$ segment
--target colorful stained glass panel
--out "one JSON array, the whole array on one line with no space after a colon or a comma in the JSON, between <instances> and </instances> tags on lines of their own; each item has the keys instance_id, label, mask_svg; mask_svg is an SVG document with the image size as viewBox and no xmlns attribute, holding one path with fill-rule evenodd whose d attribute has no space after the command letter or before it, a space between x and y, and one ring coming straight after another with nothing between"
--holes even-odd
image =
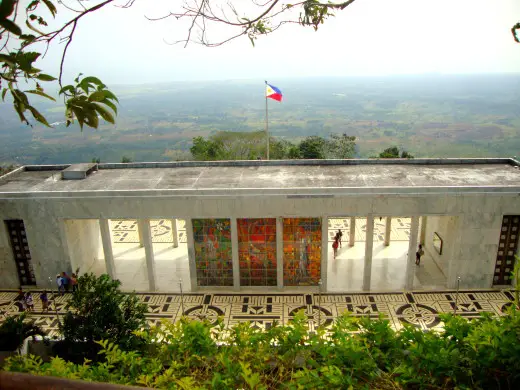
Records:
<instances>
[{"instance_id":1,"label":"colorful stained glass panel","mask_svg":"<svg viewBox=\"0 0 520 390\"><path fill-rule=\"evenodd\" d=\"M319 281L321 273L321 254L322 238L321 219L317 218L284 218L283 225L284 286L300 286L317 285Z\"/></svg>"},{"instance_id":2,"label":"colorful stained glass panel","mask_svg":"<svg viewBox=\"0 0 520 390\"><path fill-rule=\"evenodd\" d=\"M197 280L198 286L233 286L233 278L230 219L192 219L193 226L195 257Z\"/></svg>"},{"instance_id":3,"label":"colorful stained glass panel","mask_svg":"<svg viewBox=\"0 0 520 390\"><path fill-rule=\"evenodd\" d=\"M277 278L276 271L277 267L276 254L276 218L259 218L257 219L237 219L239 249L240 281L240 286L277 286Z\"/></svg>"}]
</instances>

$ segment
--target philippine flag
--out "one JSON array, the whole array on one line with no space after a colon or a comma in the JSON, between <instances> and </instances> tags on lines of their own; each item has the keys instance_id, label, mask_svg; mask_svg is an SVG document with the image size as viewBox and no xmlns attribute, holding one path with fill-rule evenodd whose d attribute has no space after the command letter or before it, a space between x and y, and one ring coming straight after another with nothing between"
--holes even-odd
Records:
<instances>
[{"instance_id":1,"label":"philippine flag","mask_svg":"<svg viewBox=\"0 0 520 390\"><path fill-rule=\"evenodd\" d=\"M282 92L276 87L271 85L266 82L266 98L270 98L277 101L281 102L282 100Z\"/></svg>"}]
</instances>

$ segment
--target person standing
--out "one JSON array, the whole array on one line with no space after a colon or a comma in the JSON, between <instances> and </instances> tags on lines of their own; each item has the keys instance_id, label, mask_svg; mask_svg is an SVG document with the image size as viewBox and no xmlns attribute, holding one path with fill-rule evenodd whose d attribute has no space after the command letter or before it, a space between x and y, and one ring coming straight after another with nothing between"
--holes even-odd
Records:
<instances>
[{"instance_id":1,"label":"person standing","mask_svg":"<svg viewBox=\"0 0 520 390\"><path fill-rule=\"evenodd\" d=\"M60 295L62 295L64 294L64 290L63 279L61 275L59 274L57 274L56 279L56 281Z\"/></svg>"},{"instance_id":2,"label":"person standing","mask_svg":"<svg viewBox=\"0 0 520 390\"><path fill-rule=\"evenodd\" d=\"M71 282L70 278L66 272L62 272L62 283L66 292L68 292L71 284Z\"/></svg>"},{"instance_id":3,"label":"person standing","mask_svg":"<svg viewBox=\"0 0 520 390\"><path fill-rule=\"evenodd\" d=\"M22 287L20 286L18 290L18 294L14 301L19 301L20 306L19 306L21 311L25 311L26 309L25 293L23 291Z\"/></svg>"},{"instance_id":4,"label":"person standing","mask_svg":"<svg viewBox=\"0 0 520 390\"><path fill-rule=\"evenodd\" d=\"M30 312L34 311L34 304L32 296L30 292L27 292L25 296L25 303L27 307L27 311Z\"/></svg>"},{"instance_id":5,"label":"person standing","mask_svg":"<svg viewBox=\"0 0 520 390\"><path fill-rule=\"evenodd\" d=\"M77 291L78 289L78 285L77 276L74 272L71 276L70 280L72 287L72 291L73 293Z\"/></svg>"},{"instance_id":6,"label":"person standing","mask_svg":"<svg viewBox=\"0 0 520 390\"><path fill-rule=\"evenodd\" d=\"M42 303L42 311L49 311L49 302L47 294L48 293L44 290L40 295L40 299Z\"/></svg>"},{"instance_id":7,"label":"person standing","mask_svg":"<svg viewBox=\"0 0 520 390\"><path fill-rule=\"evenodd\" d=\"M332 245L333 251L334 260L335 259L337 255L338 245L339 245L338 241L338 237L336 236Z\"/></svg>"},{"instance_id":8,"label":"person standing","mask_svg":"<svg viewBox=\"0 0 520 390\"><path fill-rule=\"evenodd\" d=\"M420 265L421 258L424 254L424 251L421 243L420 245L419 243L418 250L416 253L416 265Z\"/></svg>"},{"instance_id":9,"label":"person standing","mask_svg":"<svg viewBox=\"0 0 520 390\"><path fill-rule=\"evenodd\" d=\"M342 233L341 229L338 229L338 231L336 235L338 239L339 243L340 248L342 245Z\"/></svg>"}]
</instances>

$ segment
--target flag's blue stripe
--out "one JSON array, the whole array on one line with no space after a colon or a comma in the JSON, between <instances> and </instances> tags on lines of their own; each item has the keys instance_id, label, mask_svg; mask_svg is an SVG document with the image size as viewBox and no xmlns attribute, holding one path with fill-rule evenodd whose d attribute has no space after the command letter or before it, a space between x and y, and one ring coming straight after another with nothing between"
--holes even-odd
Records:
<instances>
[{"instance_id":1,"label":"flag's blue stripe","mask_svg":"<svg viewBox=\"0 0 520 390\"><path fill-rule=\"evenodd\" d=\"M268 84L275 92L281 95L282 95L282 94L281 90L276 87L272 85Z\"/></svg>"}]
</instances>

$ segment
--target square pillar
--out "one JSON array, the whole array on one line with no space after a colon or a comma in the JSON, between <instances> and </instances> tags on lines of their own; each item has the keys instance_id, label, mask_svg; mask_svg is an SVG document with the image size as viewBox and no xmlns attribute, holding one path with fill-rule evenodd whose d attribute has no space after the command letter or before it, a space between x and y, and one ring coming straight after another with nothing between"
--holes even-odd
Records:
<instances>
[{"instance_id":1,"label":"square pillar","mask_svg":"<svg viewBox=\"0 0 520 390\"><path fill-rule=\"evenodd\" d=\"M175 218L171 220L172 229L173 243L173 247L176 248L177 248L179 243L178 238L177 219L175 219Z\"/></svg>"},{"instance_id":2,"label":"square pillar","mask_svg":"<svg viewBox=\"0 0 520 390\"><path fill-rule=\"evenodd\" d=\"M140 220L137 221L138 225L138 232L139 242L139 246L142 247L144 246L144 239L143 232L141 228Z\"/></svg>"},{"instance_id":3,"label":"square pillar","mask_svg":"<svg viewBox=\"0 0 520 390\"><path fill-rule=\"evenodd\" d=\"M116 280L116 272L112 246L111 232L110 231L109 220L105 218L101 218L99 221L100 230L102 241L104 255L106 267L107 272L111 279Z\"/></svg>"},{"instance_id":4,"label":"square pillar","mask_svg":"<svg viewBox=\"0 0 520 390\"><path fill-rule=\"evenodd\" d=\"M240 273L239 254L238 233L237 222L237 218L230 218L231 237L232 257L233 279L233 285L235 290L240 290Z\"/></svg>"},{"instance_id":5,"label":"square pillar","mask_svg":"<svg viewBox=\"0 0 520 390\"><path fill-rule=\"evenodd\" d=\"M373 250L373 241L374 219L370 214L367 218L366 231L365 254L364 264L363 283L363 291L370 291L371 277L372 260Z\"/></svg>"},{"instance_id":6,"label":"square pillar","mask_svg":"<svg viewBox=\"0 0 520 390\"><path fill-rule=\"evenodd\" d=\"M277 269L277 285L278 289L282 289L283 287L284 276L283 273L283 218L279 216L276 220L276 247Z\"/></svg>"},{"instance_id":7,"label":"square pillar","mask_svg":"<svg viewBox=\"0 0 520 390\"><path fill-rule=\"evenodd\" d=\"M328 262L328 216L322 216L322 236L321 259L321 264L320 268L321 272L321 278L322 286L321 284L322 291L327 291Z\"/></svg>"},{"instance_id":8,"label":"square pillar","mask_svg":"<svg viewBox=\"0 0 520 390\"><path fill-rule=\"evenodd\" d=\"M421 218L420 229L420 243L424 246L426 239L426 234L427 218L426 216L422 216Z\"/></svg>"},{"instance_id":9,"label":"square pillar","mask_svg":"<svg viewBox=\"0 0 520 390\"><path fill-rule=\"evenodd\" d=\"M407 264L406 271L406 277L405 290L409 291L413 288L413 284L415 273L415 258L418 247L418 233L419 217L414 215L411 219L410 237L409 244Z\"/></svg>"},{"instance_id":10,"label":"square pillar","mask_svg":"<svg viewBox=\"0 0 520 390\"><path fill-rule=\"evenodd\" d=\"M391 217L386 217L385 231L384 244L385 246L389 246L390 242L391 228Z\"/></svg>"},{"instance_id":11,"label":"square pillar","mask_svg":"<svg viewBox=\"0 0 520 390\"><path fill-rule=\"evenodd\" d=\"M150 223L150 219L139 219L138 222L138 228L140 232L142 232L143 245L145 250L146 260L148 278L149 288L150 291L156 291L156 278L155 265L151 234Z\"/></svg>"},{"instance_id":12,"label":"square pillar","mask_svg":"<svg viewBox=\"0 0 520 390\"><path fill-rule=\"evenodd\" d=\"M349 245L350 247L354 246L355 242L355 230L356 218L354 217L350 217L350 224L349 229L350 227L349 238Z\"/></svg>"},{"instance_id":13,"label":"square pillar","mask_svg":"<svg viewBox=\"0 0 520 390\"><path fill-rule=\"evenodd\" d=\"M195 257L194 238L193 231L193 227L191 218L185 218L185 224L187 239L188 254L189 264L189 268L191 287L191 291L196 291L198 287L197 278L197 273Z\"/></svg>"}]
</instances>

